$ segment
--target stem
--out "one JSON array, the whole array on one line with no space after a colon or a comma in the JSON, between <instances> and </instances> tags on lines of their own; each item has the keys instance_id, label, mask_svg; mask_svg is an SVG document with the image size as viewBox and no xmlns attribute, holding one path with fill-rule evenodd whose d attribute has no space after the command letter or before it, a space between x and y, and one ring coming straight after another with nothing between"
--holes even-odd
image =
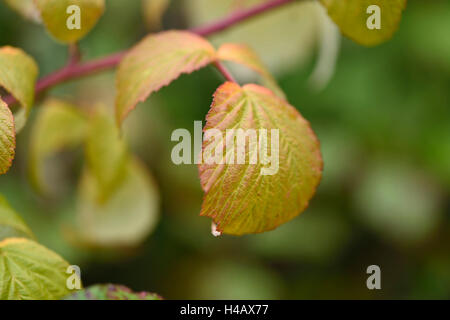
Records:
<instances>
[{"instance_id":1,"label":"stem","mask_svg":"<svg viewBox=\"0 0 450 320\"><path fill-rule=\"evenodd\" d=\"M217 69L224 77L227 81L233 82L237 83L237 82L231 74L227 69L221 62L215 60L214 65Z\"/></svg>"},{"instance_id":2,"label":"stem","mask_svg":"<svg viewBox=\"0 0 450 320\"><path fill-rule=\"evenodd\" d=\"M70 44L68 48L69 54L68 60L68 64L73 65L75 65L79 63L81 59L81 53L78 44L74 43L76 44Z\"/></svg>"},{"instance_id":3,"label":"stem","mask_svg":"<svg viewBox=\"0 0 450 320\"><path fill-rule=\"evenodd\" d=\"M68 64L64 67L38 80L35 90L35 96L41 92L58 84L73 79L88 75L97 72L112 68L118 65L128 51L122 51L102 58L82 63L78 63L76 56L72 55ZM190 31L201 36L207 36L227 29L243 21L259 15L263 13L298 0L270 0L262 4L257 5L251 8L233 13L226 17L218 21L202 27L193 28ZM16 102L16 99L11 95L3 97L3 101L10 106ZM219 69L228 80L235 82L230 74L225 69L226 75Z\"/></svg>"},{"instance_id":4,"label":"stem","mask_svg":"<svg viewBox=\"0 0 450 320\"><path fill-rule=\"evenodd\" d=\"M63 68L42 78L37 82L36 87L36 94L48 88L65 81L75 78L87 75L114 67L121 61L126 52L119 52L106 57L90 61L85 63L79 64L68 64Z\"/></svg>"}]
</instances>

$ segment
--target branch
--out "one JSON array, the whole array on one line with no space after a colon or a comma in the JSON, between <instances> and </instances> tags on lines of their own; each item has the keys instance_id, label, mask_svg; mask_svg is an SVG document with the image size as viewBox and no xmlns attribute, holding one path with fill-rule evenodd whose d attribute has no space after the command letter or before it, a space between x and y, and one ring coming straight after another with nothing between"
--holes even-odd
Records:
<instances>
[{"instance_id":1,"label":"branch","mask_svg":"<svg viewBox=\"0 0 450 320\"><path fill-rule=\"evenodd\" d=\"M64 67L38 80L35 90L35 96L41 92L56 85L66 81L109 69L118 65L128 51L123 51L101 58L82 63L69 63ZM208 36L227 29L241 22L249 19L271 10L296 1L297 0L270 0L266 2L245 10L238 11L218 21L208 25L191 29L190 31L201 36ZM10 106L17 101L11 94L3 98L6 104Z\"/></svg>"},{"instance_id":2,"label":"branch","mask_svg":"<svg viewBox=\"0 0 450 320\"><path fill-rule=\"evenodd\" d=\"M200 27L191 29L190 31L197 34L201 36L206 36L222 31L231 27L243 21L256 16L260 14L271 10L289 3L295 2L297 0L271 0L264 3L260 4L248 9L239 11L233 13L221 20L210 24L205 26Z\"/></svg>"},{"instance_id":3,"label":"branch","mask_svg":"<svg viewBox=\"0 0 450 320\"><path fill-rule=\"evenodd\" d=\"M221 62L215 60L214 65L218 71L222 74L227 81L233 82L237 83L237 82L228 70Z\"/></svg>"}]
</instances>

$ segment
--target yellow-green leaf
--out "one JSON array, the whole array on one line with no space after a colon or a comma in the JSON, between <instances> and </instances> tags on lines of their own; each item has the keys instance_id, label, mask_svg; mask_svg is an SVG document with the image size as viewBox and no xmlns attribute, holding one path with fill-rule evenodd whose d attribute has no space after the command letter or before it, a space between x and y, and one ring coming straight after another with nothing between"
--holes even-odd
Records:
<instances>
[{"instance_id":1,"label":"yellow-green leaf","mask_svg":"<svg viewBox=\"0 0 450 320\"><path fill-rule=\"evenodd\" d=\"M73 43L84 37L96 24L103 13L105 4L104 0L35 0L36 5L40 11L42 19L47 29L52 36L63 43Z\"/></svg>"},{"instance_id":2,"label":"yellow-green leaf","mask_svg":"<svg viewBox=\"0 0 450 320\"><path fill-rule=\"evenodd\" d=\"M31 181L36 190L43 193L48 193L49 186L45 184L44 166L45 160L50 156L57 152L70 148L73 148L82 143L87 131L87 120L84 114L74 106L66 102L56 99L50 99L44 102L35 121L31 135L29 168Z\"/></svg>"},{"instance_id":3,"label":"yellow-green leaf","mask_svg":"<svg viewBox=\"0 0 450 320\"><path fill-rule=\"evenodd\" d=\"M5 198L0 194L0 240L11 237L21 237L34 238L34 237L31 231L20 216L12 209Z\"/></svg>"},{"instance_id":4,"label":"yellow-green leaf","mask_svg":"<svg viewBox=\"0 0 450 320\"><path fill-rule=\"evenodd\" d=\"M5 0L6 3L13 9L24 17L34 22L41 22L40 15L40 14L34 2L34 0Z\"/></svg>"},{"instance_id":5,"label":"yellow-green leaf","mask_svg":"<svg viewBox=\"0 0 450 320\"><path fill-rule=\"evenodd\" d=\"M0 99L0 174L6 173L12 165L12 161L15 155L15 132L13 115L7 105Z\"/></svg>"},{"instance_id":6,"label":"yellow-green leaf","mask_svg":"<svg viewBox=\"0 0 450 320\"><path fill-rule=\"evenodd\" d=\"M116 114L117 122L121 123L127 115L138 103L143 101L152 93L167 85L184 73L189 73L201 68L214 61L216 55L215 50L206 40L192 33L183 31L168 31L148 36L133 48L130 51L119 66L116 82L117 91L116 104Z\"/></svg>"},{"instance_id":7,"label":"yellow-green leaf","mask_svg":"<svg viewBox=\"0 0 450 320\"><path fill-rule=\"evenodd\" d=\"M66 271L69 264L57 254L50 250L31 240L23 238L8 238L0 241L0 299L5 300L38 300L59 299L71 293L66 286L67 276Z\"/></svg>"},{"instance_id":8,"label":"yellow-green leaf","mask_svg":"<svg viewBox=\"0 0 450 320\"><path fill-rule=\"evenodd\" d=\"M275 92L279 97L285 98L285 95L278 85L276 81L259 57L257 53L253 49L246 45L242 44L226 43L221 46L217 51L218 59L229 61L244 65L252 69L261 75L264 81L265 86L266 86Z\"/></svg>"},{"instance_id":9,"label":"yellow-green leaf","mask_svg":"<svg viewBox=\"0 0 450 320\"><path fill-rule=\"evenodd\" d=\"M214 96L214 100L206 119L205 138L203 144L203 162L199 167L202 188L205 192L201 215L211 217L216 225L217 231L235 235L264 232L273 229L290 220L305 210L317 187L321 178L322 160L318 141L308 122L303 118L296 109L264 87L252 84L241 87L234 83L228 82L218 88ZM245 162L239 162L237 145L244 146L238 142L239 136L235 139L225 138L227 129L242 129L245 143ZM210 129L218 129L221 134L209 137L206 133ZM213 157L221 154L225 155L212 162ZM249 129L253 129L255 135L252 139ZM215 150L214 155L207 150ZM231 131L229 137L233 137ZM252 163L251 159L257 160Z\"/></svg>"},{"instance_id":10,"label":"yellow-green leaf","mask_svg":"<svg viewBox=\"0 0 450 320\"><path fill-rule=\"evenodd\" d=\"M123 179L119 186L111 193L106 201L99 201L99 194L103 191L92 173L86 170L83 175L79 188L78 211L78 233L83 243L94 246L106 247L125 246L134 246L142 242L155 226L159 213L159 197L157 188L148 172L137 160L131 159L127 163Z\"/></svg>"},{"instance_id":11,"label":"yellow-green leaf","mask_svg":"<svg viewBox=\"0 0 450 320\"><path fill-rule=\"evenodd\" d=\"M118 184L123 176L127 159L128 159L127 147L120 135L119 130L115 124L113 117L108 114L102 108L98 108L94 113L90 120L88 132L86 140L85 149L86 160L89 168L99 184L99 195L101 199L105 199L115 188Z\"/></svg>"},{"instance_id":12,"label":"yellow-green leaf","mask_svg":"<svg viewBox=\"0 0 450 320\"><path fill-rule=\"evenodd\" d=\"M15 97L22 104L22 109L14 115L15 121L16 132L20 131L25 123L34 100L34 92L35 84L38 73L38 68L34 60L28 55L20 49L7 46L0 48L0 86L4 87L7 91Z\"/></svg>"},{"instance_id":13,"label":"yellow-green leaf","mask_svg":"<svg viewBox=\"0 0 450 320\"><path fill-rule=\"evenodd\" d=\"M144 18L148 29L153 31L156 30L161 29L162 25L162 20L163 16L170 4L170 0L142 0L143 12Z\"/></svg>"},{"instance_id":14,"label":"yellow-green leaf","mask_svg":"<svg viewBox=\"0 0 450 320\"><path fill-rule=\"evenodd\" d=\"M339 27L344 35L361 44L368 46L374 46L390 39L397 29L401 19L402 11L405 9L407 0L320 0L323 5L328 9L328 13L333 20ZM379 18L379 25L375 27L372 24Z\"/></svg>"}]
</instances>

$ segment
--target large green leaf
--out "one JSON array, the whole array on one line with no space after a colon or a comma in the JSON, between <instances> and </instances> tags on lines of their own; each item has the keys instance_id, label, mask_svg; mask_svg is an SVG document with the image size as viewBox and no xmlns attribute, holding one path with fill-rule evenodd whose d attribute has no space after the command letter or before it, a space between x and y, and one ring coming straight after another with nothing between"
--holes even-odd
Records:
<instances>
[{"instance_id":1,"label":"large green leaf","mask_svg":"<svg viewBox=\"0 0 450 320\"><path fill-rule=\"evenodd\" d=\"M35 83L38 73L38 68L33 59L20 49L7 46L0 48L0 86L4 87L11 94L20 102L23 108L19 112L14 115L15 119L16 131L20 131L25 122L34 100L34 93Z\"/></svg>"},{"instance_id":2,"label":"large green leaf","mask_svg":"<svg viewBox=\"0 0 450 320\"><path fill-rule=\"evenodd\" d=\"M35 22L39 22L41 21L40 16L40 14L34 2L34 0L5 0L6 3L13 9L24 17L30 20Z\"/></svg>"},{"instance_id":3,"label":"large green leaf","mask_svg":"<svg viewBox=\"0 0 450 320\"><path fill-rule=\"evenodd\" d=\"M243 44L226 43L221 46L217 51L218 59L235 62L246 66L252 69L261 75L264 81L265 85L276 93L279 97L286 98L283 92L278 85L276 81L268 70L255 51L247 45Z\"/></svg>"},{"instance_id":4,"label":"large green leaf","mask_svg":"<svg viewBox=\"0 0 450 320\"><path fill-rule=\"evenodd\" d=\"M88 170L84 171L79 188L78 211L77 213L80 241L88 245L108 247L121 246L134 246L140 243L150 232L155 227L159 213L159 197L157 188L148 172L137 160L128 159L122 180L115 190L105 199L101 199L100 195L103 191L94 175Z\"/></svg>"},{"instance_id":5,"label":"large green leaf","mask_svg":"<svg viewBox=\"0 0 450 320\"><path fill-rule=\"evenodd\" d=\"M67 148L72 148L80 144L84 139L87 129L87 118L77 108L70 104L60 100L54 99L48 99L41 107L33 128L31 136L30 151L30 162L29 166L31 179L34 187L40 192L47 193L49 186L45 184L44 173L44 164L46 159L53 154Z\"/></svg>"},{"instance_id":6,"label":"large green leaf","mask_svg":"<svg viewBox=\"0 0 450 320\"><path fill-rule=\"evenodd\" d=\"M47 29L52 36L63 43L73 43L84 37L96 24L103 13L105 4L103 0L34 0L41 13L42 19ZM73 14L77 14L77 12L67 10L73 5L79 6L80 28L69 29L67 21L72 22L71 17Z\"/></svg>"},{"instance_id":7,"label":"large green leaf","mask_svg":"<svg viewBox=\"0 0 450 320\"><path fill-rule=\"evenodd\" d=\"M163 300L160 296L154 293L144 292L139 292L137 293L132 291L128 288L121 285L106 284L104 285L94 285L87 288L79 291L69 296L65 297L65 300Z\"/></svg>"},{"instance_id":8,"label":"large green leaf","mask_svg":"<svg viewBox=\"0 0 450 320\"><path fill-rule=\"evenodd\" d=\"M8 238L0 241L0 299L5 300L16 300L59 299L69 294L70 292L66 285L67 276L66 271L69 264L58 255L52 251L31 240L23 238Z\"/></svg>"},{"instance_id":9,"label":"large green leaf","mask_svg":"<svg viewBox=\"0 0 450 320\"><path fill-rule=\"evenodd\" d=\"M143 101L152 93L167 85L184 73L189 73L205 66L213 61L216 55L215 50L206 40L194 34L183 31L168 31L153 35L147 36L128 53L119 66L116 82L117 91L116 104L116 116L118 123L122 122L130 111L133 110L138 103Z\"/></svg>"},{"instance_id":10,"label":"large green leaf","mask_svg":"<svg viewBox=\"0 0 450 320\"><path fill-rule=\"evenodd\" d=\"M321 178L322 160L318 141L308 123L297 111L284 100L279 98L266 88L252 84L241 87L234 83L228 82L218 88L214 96L214 100L206 119L205 133L210 129L219 129L221 134L210 138L206 135L203 144L203 164L199 165L202 189L206 191L200 215L211 217L217 226L217 231L237 235L262 232L271 230L295 217L306 208L316 189ZM257 135L255 139L245 138L245 162L240 164L235 156L238 152L236 147L232 149L234 138L224 139L227 129L254 129ZM266 144L261 143L263 135L262 129L267 131ZM209 161L220 153L224 155L215 162ZM278 129L279 139L271 132ZM208 150L215 150L214 157ZM257 159L256 163L252 163L249 159ZM280 154L276 158L276 149ZM233 165L231 158L236 160ZM263 155L267 152L267 157Z\"/></svg>"},{"instance_id":11,"label":"large green leaf","mask_svg":"<svg viewBox=\"0 0 450 320\"><path fill-rule=\"evenodd\" d=\"M20 216L12 209L4 197L0 195L0 240L10 237L23 237L34 238L34 237L31 231Z\"/></svg>"},{"instance_id":12,"label":"large green leaf","mask_svg":"<svg viewBox=\"0 0 450 320\"><path fill-rule=\"evenodd\" d=\"M12 161L15 155L15 132L13 115L7 105L0 99L0 174L5 174L12 165Z\"/></svg>"},{"instance_id":13,"label":"large green leaf","mask_svg":"<svg viewBox=\"0 0 450 320\"><path fill-rule=\"evenodd\" d=\"M328 9L328 13L333 20L339 27L344 35L359 43L367 46L371 46L379 44L390 39L397 29L401 19L402 11L405 9L407 0L320 0L323 5ZM368 18L376 12L367 9L371 6L378 6L380 9L380 29L369 29L367 25Z\"/></svg>"},{"instance_id":14,"label":"large green leaf","mask_svg":"<svg viewBox=\"0 0 450 320\"><path fill-rule=\"evenodd\" d=\"M104 109L100 108L91 117L87 136L85 149L86 159L90 171L96 178L99 185L100 199L105 199L114 189L120 181L123 175L128 156L127 147L120 135L119 130L115 124L113 118Z\"/></svg>"}]
</instances>

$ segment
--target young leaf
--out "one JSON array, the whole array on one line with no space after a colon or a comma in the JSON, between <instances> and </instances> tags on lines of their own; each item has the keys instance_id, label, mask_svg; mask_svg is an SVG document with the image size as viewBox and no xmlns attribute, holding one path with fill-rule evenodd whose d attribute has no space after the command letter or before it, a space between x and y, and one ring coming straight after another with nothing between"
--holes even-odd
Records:
<instances>
[{"instance_id":1,"label":"young leaf","mask_svg":"<svg viewBox=\"0 0 450 320\"><path fill-rule=\"evenodd\" d=\"M222 133L209 139L205 136L203 144L203 164L199 165L201 184L205 194L200 215L211 217L216 225L217 231L235 235L264 232L273 229L300 214L307 206L319 183L323 166L318 140L307 122L296 109L264 87L251 84L241 87L234 83L228 82L218 88L206 120L205 133L210 129L218 129ZM239 138L226 138L226 129L243 129L245 133L251 133L247 130L253 128L256 136L253 140L250 134L245 139L245 163L240 164L234 155L240 150L234 144ZM214 163L208 155L207 150L215 150L215 156L221 153L226 156ZM253 165L250 159L257 159Z\"/></svg>"},{"instance_id":2,"label":"young leaf","mask_svg":"<svg viewBox=\"0 0 450 320\"><path fill-rule=\"evenodd\" d=\"M280 97L285 98L285 95L278 85L276 81L267 69L255 51L248 46L244 44L225 43L219 48L217 52L218 59L227 61L231 61L240 64L244 65L250 68L261 75L264 81L264 84L273 91Z\"/></svg>"},{"instance_id":3,"label":"young leaf","mask_svg":"<svg viewBox=\"0 0 450 320\"><path fill-rule=\"evenodd\" d=\"M158 219L159 199L157 188L146 169L136 160L129 159L126 166L123 180L105 201L99 201L99 194L103 191L93 174L87 170L83 174L79 188L78 211L78 221L80 240L88 245L105 247L124 246L134 246L140 243L154 227Z\"/></svg>"},{"instance_id":4,"label":"young leaf","mask_svg":"<svg viewBox=\"0 0 450 320\"><path fill-rule=\"evenodd\" d=\"M45 194L49 191L43 176L43 169L45 160L51 155L64 149L75 147L81 143L86 135L87 127L87 119L78 109L70 104L60 100L54 99L48 99L41 107L33 128L31 136L29 169L32 183L36 190Z\"/></svg>"},{"instance_id":5,"label":"young leaf","mask_svg":"<svg viewBox=\"0 0 450 320\"><path fill-rule=\"evenodd\" d=\"M12 209L4 197L0 194L0 241L6 238L13 237L21 237L34 238L34 237L31 231L20 216Z\"/></svg>"},{"instance_id":6,"label":"young leaf","mask_svg":"<svg viewBox=\"0 0 450 320\"><path fill-rule=\"evenodd\" d=\"M162 20L163 16L170 4L170 0L142 0L143 12L145 21L148 29L153 31L156 30L161 29L162 25Z\"/></svg>"},{"instance_id":7,"label":"young leaf","mask_svg":"<svg viewBox=\"0 0 450 320\"><path fill-rule=\"evenodd\" d=\"M99 187L99 200L105 199L114 189L120 181L123 175L128 155L127 151L127 147L121 138L119 130L115 124L113 118L108 115L104 109L99 108L93 115L90 120L88 132L85 145L85 156L90 171L97 180Z\"/></svg>"},{"instance_id":8,"label":"young leaf","mask_svg":"<svg viewBox=\"0 0 450 320\"><path fill-rule=\"evenodd\" d=\"M163 300L160 296L154 293L144 292L139 292L137 293L132 291L128 288L121 285L106 284L104 285L94 285L77 292L64 298L66 300Z\"/></svg>"},{"instance_id":9,"label":"young leaf","mask_svg":"<svg viewBox=\"0 0 450 320\"><path fill-rule=\"evenodd\" d=\"M34 0L41 14L42 19L47 29L52 36L63 43L72 43L76 42L82 38L94 27L104 11L104 0Z\"/></svg>"},{"instance_id":10,"label":"young leaf","mask_svg":"<svg viewBox=\"0 0 450 320\"><path fill-rule=\"evenodd\" d=\"M62 298L70 293L66 286L67 275L66 271L69 264L57 254L50 250L31 240L23 238L8 238L0 241L0 300L52 300Z\"/></svg>"},{"instance_id":11,"label":"young leaf","mask_svg":"<svg viewBox=\"0 0 450 320\"><path fill-rule=\"evenodd\" d=\"M34 91L36 78L38 74L38 68L33 59L20 49L7 46L0 48L0 86L4 87L11 94L21 103L22 109L14 116L16 132L20 131L25 123L34 100Z\"/></svg>"},{"instance_id":12,"label":"young leaf","mask_svg":"<svg viewBox=\"0 0 450 320\"><path fill-rule=\"evenodd\" d=\"M402 12L406 7L407 0L320 0L323 5L328 9L328 13L333 20L339 27L342 33L356 42L363 45L372 46L379 44L390 39L397 29L401 19ZM368 23L372 25L372 19L377 19L379 16L379 28L369 28Z\"/></svg>"},{"instance_id":13,"label":"young leaf","mask_svg":"<svg viewBox=\"0 0 450 320\"><path fill-rule=\"evenodd\" d=\"M40 15L40 14L34 2L34 0L5 0L6 3L14 10L20 14L24 17L34 22L39 23L41 22Z\"/></svg>"},{"instance_id":14,"label":"young leaf","mask_svg":"<svg viewBox=\"0 0 450 320\"><path fill-rule=\"evenodd\" d=\"M13 115L7 105L0 99L0 174L6 173L12 165L12 161L15 155L15 132Z\"/></svg>"},{"instance_id":15,"label":"young leaf","mask_svg":"<svg viewBox=\"0 0 450 320\"><path fill-rule=\"evenodd\" d=\"M116 103L116 114L117 122L121 123L130 111L134 109L137 103L144 101L151 93L170 83L184 73L189 73L201 68L214 61L216 55L215 50L206 40L194 34L183 31L168 31L148 36L133 48L130 51L119 66L116 81L117 92Z\"/></svg>"}]
</instances>

